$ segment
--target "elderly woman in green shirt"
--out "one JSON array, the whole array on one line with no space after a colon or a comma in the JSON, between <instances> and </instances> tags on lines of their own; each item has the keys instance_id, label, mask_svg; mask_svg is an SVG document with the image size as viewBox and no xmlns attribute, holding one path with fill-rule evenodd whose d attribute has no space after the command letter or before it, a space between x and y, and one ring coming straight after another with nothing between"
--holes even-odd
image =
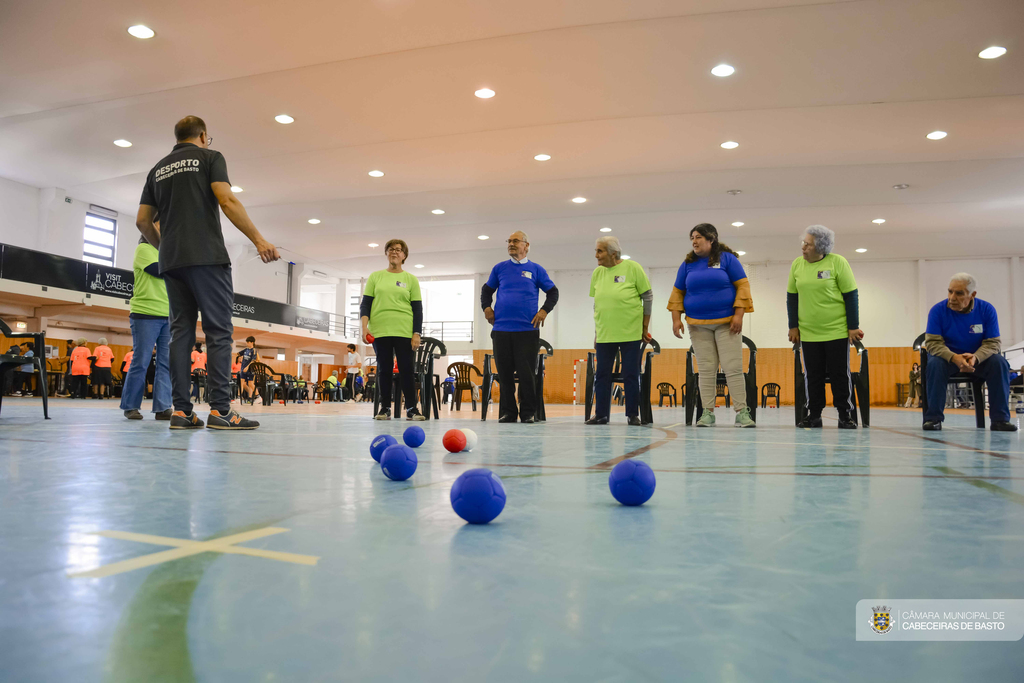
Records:
<instances>
[{"instance_id":1,"label":"elderly woman in green shirt","mask_svg":"<svg viewBox=\"0 0 1024 683\"><path fill-rule=\"evenodd\" d=\"M793 261L787 288L787 305L790 343L800 344L805 373L807 415L797 426L803 428L822 428L821 414L825 406L825 371L830 375L834 406L839 411L839 429L857 429L853 419L852 382L849 366L849 346L852 341L862 339L865 335L859 328L859 303L857 285L849 263L845 258L832 252L835 242L835 233L823 225L812 225L805 230L801 242L802 256Z\"/></svg>"},{"instance_id":2,"label":"elderly woman in green shirt","mask_svg":"<svg viewBox=\"0 0 1024 683\"><path fill-rule=\"evenodd\" d=\"M421 421L427 419L420 412L417 406L413 367L415 350L419 348L423 319L421 291L417 278L401 268L409 254L409 247L402 239L391 239L384 245L389 268L374 272L368 277L360 307L363 340L372 344L377 355L379 408L376 420L391 420L393 361L397 360L407 412L407 420Z\"/></svg>"},{"instance_id":3,"label":"elderly woman in green shirt","mask_svg":"<svg viewBox=\"0 0 1024 683\"><path fill-rule=\"evenodd\" d=\"M642 341L652 339L648 331L653 301L651 286L642 266L634 261L623 259L618 239L614 237L601 237L596 243L595 254L598 264L592 275L590 296L594 298L596 367L594 387L595 416L587 421L587 425L604 425L609 423L611 399L611 375L616 355L621 353L621 368L623 379L627 420L629 425L639 425L640 370Z\"/></svg>"}]
</instances>

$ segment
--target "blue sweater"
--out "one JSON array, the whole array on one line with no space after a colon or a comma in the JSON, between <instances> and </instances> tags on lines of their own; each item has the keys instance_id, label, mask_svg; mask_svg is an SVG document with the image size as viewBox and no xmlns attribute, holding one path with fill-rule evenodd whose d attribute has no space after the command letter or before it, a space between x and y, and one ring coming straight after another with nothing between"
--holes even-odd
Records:
<instances>
[{"instance_id":1,"label":"blue sweater","mask_svg":"<svg viewBox=\"0 0 1024 683\"><path fill-rule=\"evenodd\" d=\"M701 258L691 263L684 263L679 267L674 287L684 292L684 304L686 317L698 320L714 320L733 317L734 313L734 304L736 297L736 288L733 283L746 277L745 271L737 258L728 252L722 252L718 264L709 268L708 258Z\"/></svg>"},{"instance_id":2,"label":"blue sweater","mask_svg":"<svg viewBox=\"0 0 1024 683\"><path fill-rule=\"evenodd\" d=\"M509 258L494 266L485 285L496 292L496 301L493 307L495 316L493 330L504 332L534 331L532 321L538 311L539 289L548 292L555 286L543 267L529 260L524 263L515 263Z\"/></svg>"},{"instance_id":3,"label":"blue sweater","mask_svg":"<svg viewBox=\"0 0 1024 683\"><path fill-rule=\"evenodd\" d=\"M945 300L934 305L929 312L926 333L934 335L941 335L946 345L954 354L975 353L984 339L992 339L1000 336L997 314L995 308L987 302L976 298L970 312L964 313L954 311L949 308Z\"/></svg>"}]
</instances>

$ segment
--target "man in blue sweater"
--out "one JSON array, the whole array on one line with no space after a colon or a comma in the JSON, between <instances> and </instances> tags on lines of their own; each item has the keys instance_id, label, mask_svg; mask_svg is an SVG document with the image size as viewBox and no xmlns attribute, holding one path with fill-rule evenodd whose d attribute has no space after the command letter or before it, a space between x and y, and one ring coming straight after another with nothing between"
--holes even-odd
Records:
<instances>
[{"instance_id":1,"label":"man in blue sweater","mask_svg":"<svg viewBox=\"0 0 1024 683\"><path fill-rule=\"evenodd\" d=\"M975 376L987 383L992 431L1014 432L1018 429L1011 421L1008 406L1009 384L1009 365L1000 352L1001 343L996 310L987 302L976 298L977 283L974 277L966 273L958 273L951 278L947 300L936 304L929 312L924 345L929 356L926 369L926 405L923 430L941 431L948 378L958 373Z\"/></svg>"},{"instance_id":2,"label":"man in blue sweater","mask_svg":"<svg viewBox=\"0 0 1024 683\"><path fill-rule=\"evenodd\" d=\"M534 375L539 349L539 328L557 302L559 292L543 267L528 259L529 246L528 237L522 230L512 233L507 241L508 259L495 265L481 291L481 304L486 319L494 327L491 335L495 360L500 384L499 423L514 423L518 418L524 423L534 423L537 406L535 379ZM515 374L519 375L519 404L517 408L515 394ZM544 304L538 311L539 289L547 293ZM498 300L491 306L496 291Z\"/></svg>"}]
</instances>

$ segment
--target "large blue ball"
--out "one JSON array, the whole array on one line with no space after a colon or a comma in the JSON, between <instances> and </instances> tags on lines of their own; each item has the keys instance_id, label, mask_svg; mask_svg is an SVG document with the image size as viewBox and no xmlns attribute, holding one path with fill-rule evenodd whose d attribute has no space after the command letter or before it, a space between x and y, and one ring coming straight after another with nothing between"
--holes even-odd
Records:
<instances>
[{"instance_id":1,"label":"large blue ball","mask_svg":"<svg viewBox=\"0 0 1024 683\"><path fill-rule=\"evenodd\" d=\"M423 444L425 440L425 434L422 428L414 425L407 428L403 435L403 439L406 445L413 448L416 448Z\"/></svg>"},{"instance_id":2,"label":"large blue ball","mask_svg":"<svg viewBox=\"0 0 1024 683\"><path fill-rule=\"evenodd\" d=\"M374 460L379 463L384 450L390 446L397 444L397 440L392 435L379 435L372 440L370 446L370 453Z\"/></svg>"},{"instance_id":3,"label":"large blue ball","mask_svg":"<svg viewBox=\"0 0 1024 683\"><path fill-rule=\"evenodd\" d=\"M629 506L639 506L651 498L655 490L656 482L653 470L643 461L629 459L621 462L612 469L609 478L609 487L614 498L622 504Z\"/></svg>"},{"instance_id":4,"label":"large blue ball","mask_svg":"<svg viewBox=\"0 0 1024 683\"><path fill-rule=\"evenodd\" d=\"M403 481L411 477L417 468L418 459L414 450L408 446L397 444L385 449L380 461L382 470L389 479Z\"/></svg>"},{"instance_id":5,"label":"large blue ball","mask_svg":"<svg viewBox=\"0 0 1024 683\"><path fill-rule=\"evenodd\" d=\"M453 509L461 518L472 524L486 524L498 516L504 508L506 501L506 493L499 477L486 468L479 468L466 471L457 478L450 491L450 498Z\"/></svg>"}]
</instances>

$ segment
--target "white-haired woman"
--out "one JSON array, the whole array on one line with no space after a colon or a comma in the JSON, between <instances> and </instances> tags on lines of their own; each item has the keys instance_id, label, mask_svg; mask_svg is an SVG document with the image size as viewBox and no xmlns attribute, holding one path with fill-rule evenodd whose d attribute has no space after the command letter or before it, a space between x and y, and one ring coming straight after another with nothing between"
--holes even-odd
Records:
<instances>
[{"instance_id":1,"label":"white-haired woman","mask_svg":"<svg viewBox=\"0 0 1024 683\"><path fill-rule=\"evenodd\" d=\"M853 419L852 382L849 367L849 344L864 337L863 331L859 329L859 304L857 286L849 263L845 258L832 252L836 234L825 226L813 225L805 230L801 243L802 256L793 261L787 288L787 304L790 343L800 343L805 373L806 416L797 426L804 428L821 428L821 415L825 405L825 371L830 375L834 406L839 412L839 429L857 429Z\"/></svg>"},{"instance_id":2,"label":"white-haired woman","mask_svg":"<svg viewBox=\"0 0 1024 683\"><path fill-rule=\"evenodd\" d=\"M98 344L93 351L95 361L91 372L93 389L93 398L99 399L110 396L112 387L112 361L114 357L113 351L109 348L107 338L101 337Z\"/></svg>"},{"instance_id":3,"label":"white-haired woman","mask_svg":"<svg viewBox=\"0 0 1024 683\"><path fill-rule=\"evenodd\" d=\"M594 298L596 367L594 390L595 413L587 425L603 425L609 422L611 399L611 375L616 355L621 352L621 370L623 378L627 421L629 425L640 425L639 410L641 350L642 340L651 340L648 331L653 299L650 283L641 265L631 260L623 260L619 240L611 236L598 239L594 250L599 265L593 272L589 295Z\"/></svg>"}]
</instances>

